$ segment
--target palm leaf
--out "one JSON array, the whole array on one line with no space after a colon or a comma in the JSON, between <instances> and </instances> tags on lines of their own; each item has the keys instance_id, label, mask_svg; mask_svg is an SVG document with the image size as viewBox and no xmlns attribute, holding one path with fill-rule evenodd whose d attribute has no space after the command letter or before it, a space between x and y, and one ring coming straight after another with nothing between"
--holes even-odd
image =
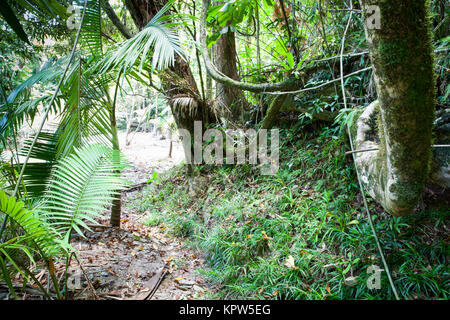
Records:
<instances>
[{"instance_id":1,"label":"palm leaf","mask_svg":"<svg viewBox=\"0 0 450 320\"><path fill-rule=\"evenodd\" d=\"M117 172L125 168L125 164L119 152L102 144L94 144L78 149L71 155L59 161L54 170L49 188L44 197L43 202L38 209L39 213L43 216L62 234L67 243L73 230L83 236L80 226L89 229L85 221L95 222L94 218L98 216L110 202L118 191L126 187L127 183Z\"/></svg>"},{"instance_id":2,"label":"palm leaf","mask_svg":"<svg viewBox=\"0 0 450 320\"><path fill-rule=\"evenodd\" d=\"M27 10L35 15L43 18L47 15L54 17L60 16L65 21L69 16L66 7L58 2L58 0L13 0Z\"/></svg>"},{"instance_id":3,"label":"palm leaf","mask_svg":"<svg viewBox=\"0 0 450 320\"><path fill-rule=\"evenodd\" d=\"M26 89L30 89L34 85L37 83L45 83L54 80L58 79L61 75L63 71L63 65L67 64L69 57L64 57L57 60L51 59L44 63L42 67L39 69L31 76L12 91L7 100L9 103L13 103L19 95L22 92Z\"/></svg>"},{"instance_id":4,"label":"palm leaf","mask_svg":"<svg viewBox=\"0 0 450 320\"><path fill-rule=\"evenodd\" d=\"M36 247L35 249L46 257L53 257L63 252L66 247L63 244L55 229L45 223L45 221L38 215L34 211L27 209L22 201L18 201L15 197L10 197L2 190L0 190L0 212L8 216L10 221L11 221L17 225L23 230L23 234L15 237L7 241L0 243L0 249L4 249L14 243L21 243L26 240L32 242Z\"/></svg>"},{"instance_id":5,"label":"palm leaf","mask_svg":"<svg viewBox=\"0 0 450 320\"><path fill-rule=\"evenodd\" d=\"M0 273L7 284L12 294L17 298L11 280L11 273L14 271L21 273L25 278L31 277L36 280L28 269L28 264L34 261L34 255L38 253L46 262L53 257L63 255L72 250L68 244L62 241L55 229L47 225L45 221L34 212L26 208L23 202L19 201L14 197L10 197L2 190L0 190L0 217L5 214L9 219L10 230L14 230L17 225L20 229L12 234L5 233L8 239L0 242ZM46 294L45 290L40 283L36 282L40 289Z\"/></svg>"},{"instance_id":6,"label":"palm leaf","mask_svg":"<svg viewBox=\"0 0 450 320\"><path fill-rule=\"evenodd\" d=\"M19 189L24 196L31 201L35 201L41 197L46 189L51 174L52 168L57 158L56 157L57 153L56 148L58 138L57 134L50 132L41 132L30 154L30 158L34 160L28 163L25 169L23 177L23 183ZM29 139L24 142L24 147L18 152L22 156L26 156L28 153L32 140L33 139ZM18 165L18 172L20 168L23 164ZM16 186L11 184L10 188L14 188Z\"/></svg>"},{"instance_id":7,"label":"palm leaf","mask_svg":"<svg viewBox=\"0 0 450 320\"><path fill-rule=\"evenodd\" d=\"M100 73L113 68L117 68L125 74L140 61L140 69L147 60L152 48L152 69L157 69L161 70L165 69L169 66L174 64L176 54L183 56L183 51L180 46L179 40L175 32L162 22L168 18L162 16L170 9L171 3L168 3L160 10L146 26L146 27L132 38L123 42L117 49L110 53L101 63L101 68Z\"/></svg>"},{"instance_id":8,"label":"palm leaf","mask_svg":"<svg viewBox=\"0 0 450 320\"><path fill-rule=\"evenodd\" d=\"M88 0L87 2L85 15L82 23L81 30L81 44L88 48L93 55L97 56L102 54L101 17L101 7L100 0ZM84 0L78 0L80 6L83 7L84 5Z\"/></svg>"}]
</instances>

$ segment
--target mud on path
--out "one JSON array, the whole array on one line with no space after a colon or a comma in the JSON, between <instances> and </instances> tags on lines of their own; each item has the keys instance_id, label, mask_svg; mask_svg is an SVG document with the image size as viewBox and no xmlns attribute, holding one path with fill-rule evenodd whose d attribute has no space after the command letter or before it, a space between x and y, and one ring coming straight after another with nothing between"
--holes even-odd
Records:
<instances>
[{"instance_id":1,"label":"mud on path","mask_svg":"<svg viewBox=\"0 0 450 320\"><path fill-rule=\"evenodd\" d=\"M97 227L91 232L86 233L87 239L75 238L72 243L75 248L79 250L79 257L98 298L105 299L206 299L212 290L199 273L199 269L203 267L203 262L198 253L186 248L181 239L168 236L162 227L149 227L142 224L143 215L133 212L129 205L134 197L138 196L140 191L122 193L122 211L121 228ZM125 146L125 133L120 133L121 151L134 167L125 172L126 176L135 184L147 181L155 170L158 174L180 163L184 158L181 143L173 143L172 158L168 158L170 140L161 140L161 136L156 136L151 133L135 133L129 146ZM84 275L80 275L81 283L80 289L76 290L75 299L91 299L95 297L93 292L89 287ZM99 225L108 226L110 216L106 213L99 221ZM78 265L77 261L72 261L71 269L78 270Z\"/></svg>"}]
</instances>

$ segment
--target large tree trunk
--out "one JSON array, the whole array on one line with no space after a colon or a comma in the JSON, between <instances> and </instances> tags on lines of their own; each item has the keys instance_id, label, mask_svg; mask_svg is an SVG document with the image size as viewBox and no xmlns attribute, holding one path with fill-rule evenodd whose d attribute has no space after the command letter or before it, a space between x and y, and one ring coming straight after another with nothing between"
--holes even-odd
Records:
<instances>
[{"instance_id":1,"label":"large tree trunk","mask_svg":"<svg viewBox=\"0 0 450 320\"><path fill-rule=\"evenodd\" d=\"M356 164L361 174L362 181L369 193L392 215L401 216L412 212L421 197L428 176L431 158L431 136L435 105L435 91L430 26L426 1L397 0L393 1L373 0L363 2L363 6L377 5L381 14L381 25L379 29L371 28L370 23L366 23L366 35L372 62L374 67L374 74L379 100L367 107L356 123L357 134L354 140L357 149L379 147L378 151L356 153ZM372 17L365 17L366 22ZM375 126L378 132L372 131Z\"/></svg>"},{"instance_id":2,"label":"large tree trunk","mask_svg":"<svg viewBox=\"0 0 450 320\"><path fill-rule=\"evenodd\" d=\"M227 32L221 36L217 42L213 47L214 51L214 62L220 72L233 79L239 81L240 79L237 68L237 57L235 37L235 33L230 30L230 27ZM249 105L242 92L240 89L217 82L216 85L216 91L217 99L220 105L221 109L229 110L226 115L226 118L230 119L235 122L243 122L245 111Z\"/></svg>"}]
</instances>

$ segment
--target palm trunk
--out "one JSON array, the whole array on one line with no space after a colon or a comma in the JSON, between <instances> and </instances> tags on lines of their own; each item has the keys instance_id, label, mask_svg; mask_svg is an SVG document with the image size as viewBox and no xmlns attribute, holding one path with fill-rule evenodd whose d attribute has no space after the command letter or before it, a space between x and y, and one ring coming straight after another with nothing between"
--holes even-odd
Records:
<instances>
[{"instance_id":1,"label":"palm trunk","mask_svg":"<svg viewBox=\"0 0 450 320\"><path fill-rule=\"evenodd\" d=\"M120 227L121 211L121 194L119 190L119 193L114 196L112 203L110 219L110 225L116 227ZM119 141L117 131L116 119L115 108L115 101L114 101L111 112L110 117L111 126L112 130L112 134L113 150L116 151L116 155L120 157L120 152ZM121 175L120 171L116 171L116 174Z\"/></svg>"}]
</instances>

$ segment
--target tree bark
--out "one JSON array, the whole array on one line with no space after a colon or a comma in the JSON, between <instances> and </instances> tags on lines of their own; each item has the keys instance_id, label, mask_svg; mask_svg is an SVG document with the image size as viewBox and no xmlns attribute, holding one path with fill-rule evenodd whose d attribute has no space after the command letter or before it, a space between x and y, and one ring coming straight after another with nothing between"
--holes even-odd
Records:
<instances>
[{"instance_id":1,"label":"tree bark","mask_svg":"<svg viewBox=\"0 0 450 320\"><path fill-rule=\"evenodd\" d=\"M215 64L219 71L228 77L237 81L241 80L237 69L237 55L236 48L235 33L231 31L228 25L228 31L219 38L217 42L213 47L215 60ZM243 122L245 110L248 109L249 104L240 89L218 82L216 84L216 93L219 104L224 109L228 111L227 118L228 118L235 122Z\"/></svg>"},{"instance_id":2,"label":"tree bark","mask_svg":"<svg viewBox=\"0 0 450 320\"><path fill-rule=\"evenodd\" d=\"M367 0L362 2L364 10L369 5L376 5L381 11L381 29L370 28L366 20L372 18L365 16L365 30L371 58L374 68L374 74L379 100L368 106L356 122L355 148L360 149L378 146L380 151L355 154L355 159L363 183L370 195L380 203L386 211L395 216L402 216L412 212L421 197L428 176L431 159L431 135L435 106L435 82L433 68L430 23L428 16L428 4L424 1L395 0L397 1ZM378 139L374 138L373 129L378 122Z\"/></svg>"},{"instance_id":3,"label":"tree bark","mask_svg":"<svg viewBox=\"0 0 450 320\"><path fill-rule=\"evenodd\" d=\"M278 95L273 98L271 103L270 104L265 117L264 118L261 127L261 129L265 129L267 130L272 128L273 124L275 121L282 106L287 98L287 95Z\"/></svg>"},{"instance_id":4,"label":"tree bark","mask_svg":"<svg viewBox=\"0 0 450 320\"><path fill-rule=\"evenodd\" d=\"M194 121L201 121L204 131L208 124L218 121L208 102L202 99L192 72L188 62L176 55L174 65L160 75L162 85L165 91L165 93L177 126L180 129L185 129L191 134L191 144L193 144L194 134ZM126 0L126 5L130 12L132 18L139 30L141 30L166 3L166 0ZM194 159L193 154L193 148L184 151L192 153L190 159ZM192 164L188 164L188 173L192 172ZM182 104L181 99L184 99Z\"/></svg>"},{"instance_id":5,"label":"tree bark","mask_svg":"<svg viewBox=\"0 0 450 320\"><path fill-rule=\"evenodd\" d=\"M132 38L133 36L132 32L121 22L119 18L116 14L114 10L109 3L108 0L102 0L102 5L107 15L111 21L125 38L128 39Z\"/></svg>"}]
</instances>

